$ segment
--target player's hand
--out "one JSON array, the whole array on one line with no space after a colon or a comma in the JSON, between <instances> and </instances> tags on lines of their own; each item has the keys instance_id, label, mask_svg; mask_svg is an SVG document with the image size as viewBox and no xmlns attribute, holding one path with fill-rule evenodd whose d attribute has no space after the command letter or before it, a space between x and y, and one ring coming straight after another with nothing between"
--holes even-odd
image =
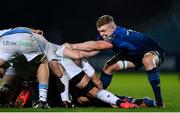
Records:
<instances>
[{"instance_id":1,"label":"player's hand","mask_svg":"<svg viewBox=\"0 0 180 113\"><path fill-rule=\"evenodd\" d=\"M68 48L72 48L71 44L69 43L64 43L63 46Z\"/></svg>"}]
</instances>

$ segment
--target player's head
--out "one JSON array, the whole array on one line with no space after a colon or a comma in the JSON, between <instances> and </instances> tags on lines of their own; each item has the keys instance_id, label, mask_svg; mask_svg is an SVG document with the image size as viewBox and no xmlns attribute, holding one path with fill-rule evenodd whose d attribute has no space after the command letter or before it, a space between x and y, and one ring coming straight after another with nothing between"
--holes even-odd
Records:
<instances>
[{"instance_id":1,"label":"player's head","mask_svg":"<svg viewBox=\"0 0 180 113\"><path fill-rule=\"evenodd\" d=\"M97 20L96 25L98 31L101 36L105 39L111 35L114 31L116 29L116 25L112 16L108 15L104 15L102 16Z\"/></svg>"}]
</instances>

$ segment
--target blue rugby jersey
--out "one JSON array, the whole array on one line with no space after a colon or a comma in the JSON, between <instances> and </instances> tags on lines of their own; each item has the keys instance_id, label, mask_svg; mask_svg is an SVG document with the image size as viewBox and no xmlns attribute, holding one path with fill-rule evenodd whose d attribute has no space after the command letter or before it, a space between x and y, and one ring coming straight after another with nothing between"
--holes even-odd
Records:
<instances>
[{"instance_id":1,"label":"blue rugby jersey","mask_svg":"<svg viewBox=\"0 0 180 113\"><path fill-rule=\"evenodd\" d=\"M118 26L117 26L115 31L112 34L107 41L113 44L113 50L116 52L121 52L121 54L124 54L130 56L137 56L142 55L147 52L150 51L163 51L163 49L154 41L147 35L143 33L135 31ZM97 40L103 40L103 38L99 35L97 38Z\"/></svg>"}]
</instances>

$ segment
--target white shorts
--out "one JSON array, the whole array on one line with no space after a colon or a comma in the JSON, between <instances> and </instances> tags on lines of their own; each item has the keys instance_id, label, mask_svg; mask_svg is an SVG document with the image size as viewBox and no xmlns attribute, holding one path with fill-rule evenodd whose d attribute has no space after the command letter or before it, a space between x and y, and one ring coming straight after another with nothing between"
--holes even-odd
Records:
<instances>
[{"instance_id":1,"label":"white shorts","mask_svg":"<svg viewBox=\"0 0 180 113\"><path fill-rule=\"evenodd\" d=\"M61 60L59 62L63 67L65 70L70 81L74 76L78 75L81 71L84 71L90 78L94 75L95 71L93 67L86 61L82 61L82 67L80 67L77 65L76 64L74 61L68 58L61 58Z\"/></svg>"},{"instance_id":2,"label":"white shorts","mask_svg":"<svg viewBox=\"0 0 180 113\"><path fill-rule=\"evenodd\" d=\"M69 80L71 80L74 76L78 75L81 71L83 71L81 67L80 69L80 67L76 65L74 61L68 58L61 58L61 60L59 60L59 62L63 67L67 74Z\"/></svg>"}]
</instances>

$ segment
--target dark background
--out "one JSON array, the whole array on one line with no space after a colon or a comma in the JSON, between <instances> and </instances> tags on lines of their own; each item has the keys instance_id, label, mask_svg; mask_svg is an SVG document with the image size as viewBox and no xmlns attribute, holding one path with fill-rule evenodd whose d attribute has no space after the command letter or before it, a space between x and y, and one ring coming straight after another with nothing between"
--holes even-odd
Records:
<instances>
[{"instance_id":1,"label":"dark background","mask_svg":"<svg viewBox=\"0 0 180 113\"><path fill-rule=\"evenodd\" d=\"M0 29L4 29L19 26L23 26L41 29L45 32L45 37L50 41L59 44L66 42L74 43L79 42L90 40L95 40L96 35L97 33L95 24L97 20L101 15L108 14L113 16L117 24L124 27L143 32L150 34L154 39L162 44L166 51L171 61L170 62L174 62L177 69L177 64L179 56L180 50L179 44L180 40L180 4L179 0L2 0L0 8Z\"/></svg>"}]
</instances>

